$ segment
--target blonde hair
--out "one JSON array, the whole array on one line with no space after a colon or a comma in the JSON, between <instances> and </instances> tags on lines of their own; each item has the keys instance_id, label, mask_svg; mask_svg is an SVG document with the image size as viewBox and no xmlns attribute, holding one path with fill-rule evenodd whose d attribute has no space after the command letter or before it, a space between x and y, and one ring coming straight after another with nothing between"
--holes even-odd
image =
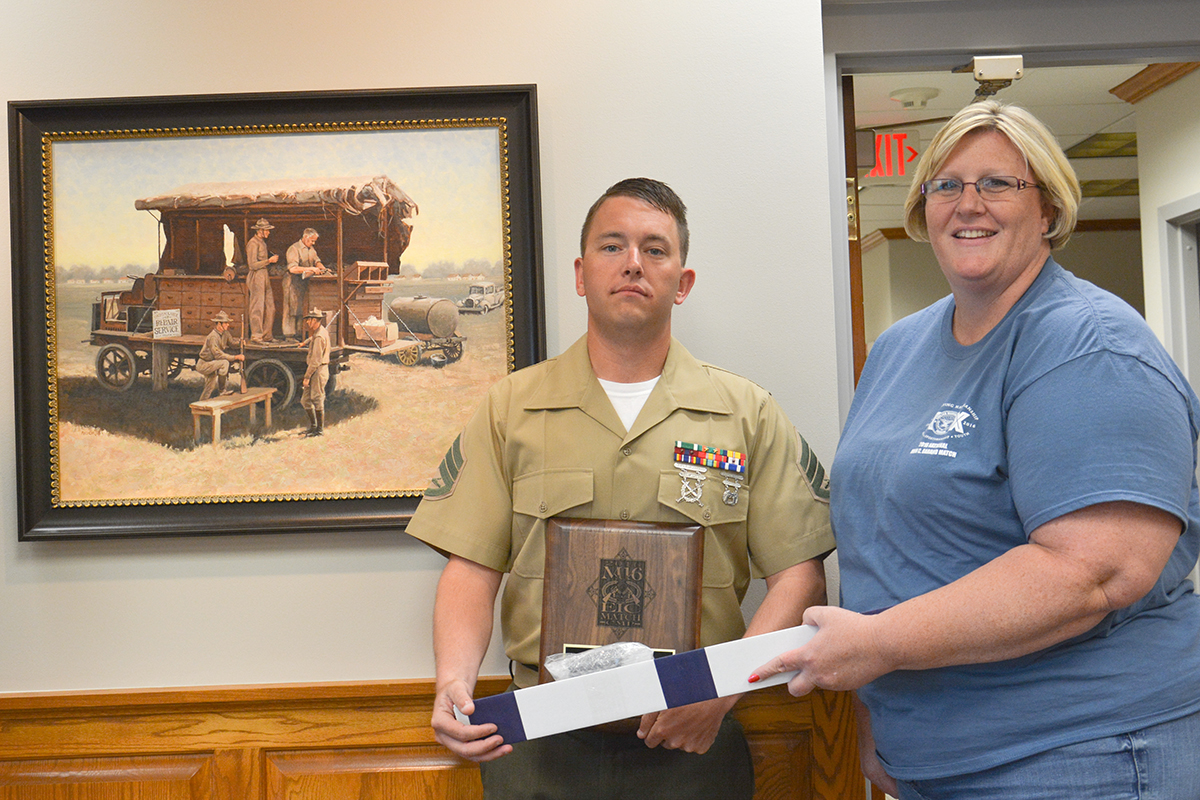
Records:
<instances>
[{"instance_id":1,"label":"blonde hair","mask_svg":"<svg viewBox=\"0 0 1200 800\"><path fill-rule=\"evenodd\" d=\"M920 190L921 184L935 177L960 142L969 135L982 131L994 131L1004 135L1022 155L1033 174L1044 199L1055 211L1045 237L1054 250L1066 244L1076 225L1081 194L1079 182L1064 152L1049 129L1025 109L993 100L987 100L969 105L958 112L940 129L919 161L904 206L904 228L911 238L922 241L929 241L925 215L925 199Z\"/></svg>"}]
</instances>

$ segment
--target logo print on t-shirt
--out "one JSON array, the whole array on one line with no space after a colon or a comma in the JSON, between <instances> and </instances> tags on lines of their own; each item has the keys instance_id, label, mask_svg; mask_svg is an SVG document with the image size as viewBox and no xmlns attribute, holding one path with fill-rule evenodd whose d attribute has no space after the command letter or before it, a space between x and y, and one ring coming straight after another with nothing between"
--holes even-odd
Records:
<instances>
[{"instance_id":1,"label":"logo print on t-shirt","mask_svg":"<svg viewBox=\"0 0 1200 800\"><path fill-rule=\"evenodd\" d=\"M927 431L933 434L928 438L943 439L955 434L966 435L963 425L964 420L970 417L969 413L956 410L944 410L937 413L927 427Z\"/></svg>"},{"instance_id":2,"label":"logo print on t-shirt","mask_svg":"<svg viewBox=\"0 0 1200 800\"><path fill-rule=\"evenodd\" d=\"M922 433L921 440L916 447L911 450L909 454L936 455L953 458L957 456L957 451L950 448L947 444L948 440L967 438L975 427L979 419L969 405L945 403L935 414Z\"/></svg>"}]
</instances>

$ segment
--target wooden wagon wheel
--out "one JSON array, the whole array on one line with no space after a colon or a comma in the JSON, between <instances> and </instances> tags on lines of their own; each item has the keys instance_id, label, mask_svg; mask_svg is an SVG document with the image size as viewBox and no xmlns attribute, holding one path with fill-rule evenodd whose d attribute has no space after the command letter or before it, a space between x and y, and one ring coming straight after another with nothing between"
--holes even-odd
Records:
<instances>
[{"instance_id":1,"label":"wooden wagon wheel","mask_svg":"<svg viewBox=\"0 0 1200 800\"><path fill-rule=\"evenodd\" d=\"M245 369L245 378L248 386L270 387L276 389L276 393L273 399L273 407L282 410L290 404L295 396L296 380L291 369L280 360L272 358L263 358L252 362Z\"/></svg>"},{"instance_id":2,"label":"wooden wagon wheel","mask_svg":"<svg viewBox=\"0 0 1200 800\"><path fill-rule=\"evenodd\" d=\"M115 391L127 391L135 384L138 374L138 361L132 350L121 343L110 343L103 346L97 354L95 368L97 379L105 388Z\"/></svg>"},{"instance_id":3,"label":"wooden wagon wheel","mask_svg":"<svg viewBox=\"0 0 1200 800\"><path fill-rule=\"evenodd\" d=\"M397 357L400 363L405 366L415 366L419 361L423 352L423 347L418 343L416 346L404 348L397 352Z\"/></svg>"}]
</instances>

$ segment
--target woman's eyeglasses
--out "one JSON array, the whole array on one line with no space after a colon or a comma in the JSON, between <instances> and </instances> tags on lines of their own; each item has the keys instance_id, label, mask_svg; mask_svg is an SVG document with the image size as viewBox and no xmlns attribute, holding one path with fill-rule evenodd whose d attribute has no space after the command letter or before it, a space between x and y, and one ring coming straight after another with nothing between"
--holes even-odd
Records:
<instances>
[{"instance_id":1,"label":"woman's eyeglasses","mask_svg":"<svg viewBox=\"0 0 1200 800\"><path fill-rule=\"evenodd\" d=\"M934 179L920 184L920 191L927 201L936 203L957 201L962 195L967 185L973 185L982 199L992 201L1008 201L1013 199L1020 190L1028 188L1042 188L1041 186L1012 176L991 176L981 178L973 183L952 178Z\"/></svg>"}]
</instances>

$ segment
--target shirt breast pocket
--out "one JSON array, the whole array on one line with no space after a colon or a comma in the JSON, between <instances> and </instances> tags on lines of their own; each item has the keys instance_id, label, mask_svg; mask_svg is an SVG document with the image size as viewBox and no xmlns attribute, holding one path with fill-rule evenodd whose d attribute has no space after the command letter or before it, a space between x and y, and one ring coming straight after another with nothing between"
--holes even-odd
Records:
<instances>
[{"instance_id":1,"label":"shirt breast pocket","mask_svg":"<svg viewBox=\"0 0 1200 800\"><path fill-rule=\"evenodd\" d=\"M592 502L594 491L593 475L591 469L553 469L538 471L519 476L513 481L513 512L544 520Z\"/></svg>"},{"instance_id":2,"label":"shirt breast pocket","mask_svg":"<svg viewBox=\"0 0 1200 800\"><path fill-rule=\"evenodd\" d=\"M593 475L591 469L551 469L527 473L514 479L512 492L513 512L513 563L510 570L519 577L539 579L543 576L545 551L544 534L544 520L572 511L575 516L588 516L594 493ZM530 537L535 528L539 528L543 533Z\"/></svg>"},{"instance_id":3,"label":"shirt breast pocket","mask_svg":"<svg viewBox=\"0 0 1200 800\"><path fill-rule=\"evenodd\" d=\"M707 587L730 587L735 576L730 558L745 558L747 514L750 500L749 488L739 484L736 491L725 485L719 474L708 473L702 483L689 478L691 485L685 487L679 472L672 470L663 470L660 474L658 501L661 507L683 517L682 521L690 521L708 529L705 540L703 585Z\"/></svg>"}]
</instances>

